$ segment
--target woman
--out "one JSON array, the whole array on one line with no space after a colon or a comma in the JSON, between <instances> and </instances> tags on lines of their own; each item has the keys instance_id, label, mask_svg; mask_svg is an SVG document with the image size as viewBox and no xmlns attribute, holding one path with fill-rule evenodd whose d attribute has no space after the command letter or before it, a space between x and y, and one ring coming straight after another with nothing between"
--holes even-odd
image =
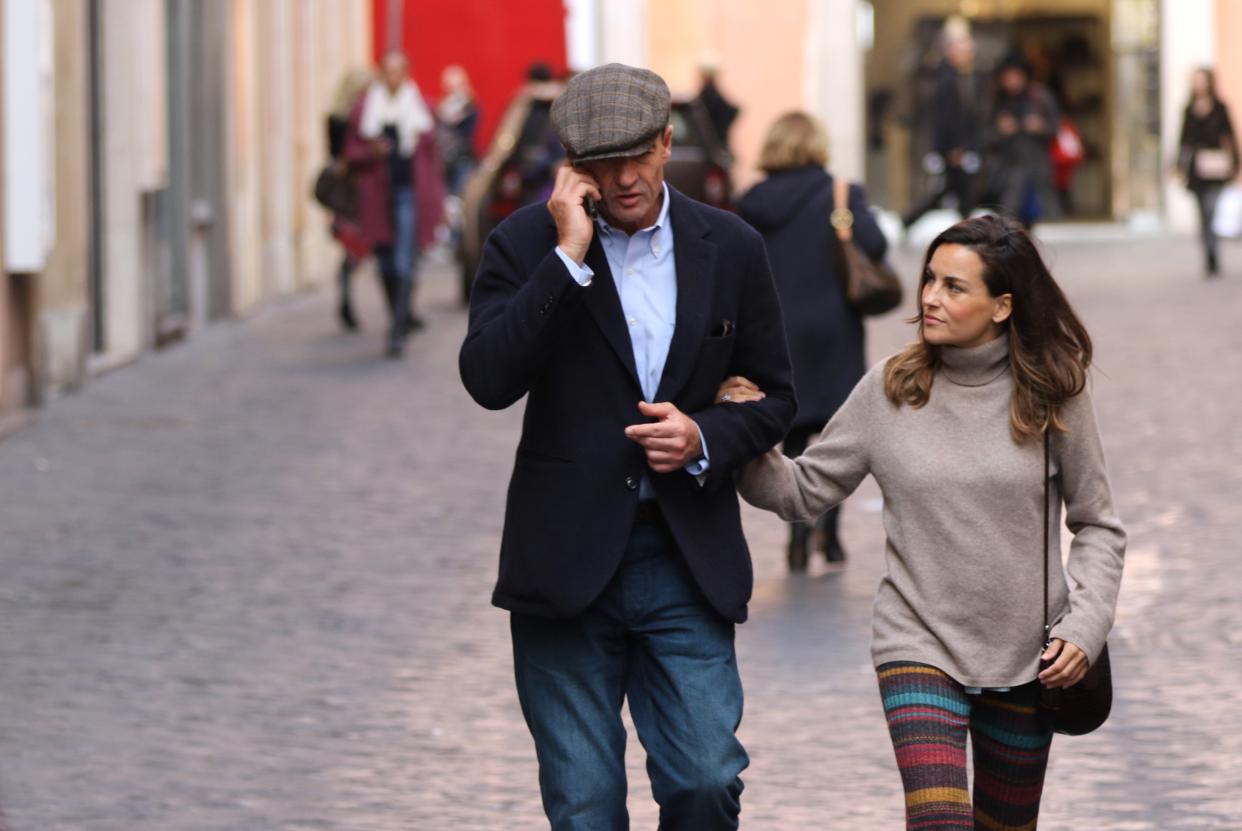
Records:
<instances>
[{"instance_id":1,"label":"woman","mask_svg":"<svg viewBox=\"0 0 1242 831\"><path fill-rule=\"evenodd\" d=\"M833 177L824 170L828 158L826 132L808 115L796 111L780 117L769 130L760 156L760 167L769 177L755 186L739 201L739 214L763 235L782 307L798 396L798 415L782 447L791 458L803 453L809 439L820 432L864 374L864 328L862 319L846 301L840 269L840 243L828 220L833 208ZM874 219L859 185L849 186L849 209L854 213L854 242L870 257L878 260L886 253L887 241ZM834 507L819 517L820 547L829 562L844 562L845 554L838 537L839 508ZM812 525L795 521L791 525L787 555L790 571L806 571Z\"/></svg>"},{"instance_id":2,"label":"woman","mask_svg":"<svg viewBox=\"0 0 1242 831\"><path fill-rule=\"evenodd\" d=\"M459 65L450 65L443 70L441 78L442 96L435 113L440 126L440 144L445 173L447 191L453 197L459 196L467 178L473 169L476 161L473 146L475 133L479 122L479 109L466 71Z\"/></svg>"},{"instance_id":3,"label":"woman","mask_svg":"<svg viewBox=\"0 0 1242 831\"><path fill-rule=\"evenodd\" d=\"M409 76L409 64L403 53L391 51L382 61L382 80L371 85L356 110L346 143L345 156L358 172L360 203L360 227L378 262L391 314L391 325L386 354L394 359L401 356L407 331L421 326L421 321L412 311L416 260L420 248L430 242L443 215L444 189L433 119L415 83Z\"/></svg>"},{"instance_id":4,"label":"woman","mask_svg":"<svg viewBox=\"0 0 1242 831\"><path fill-rule=\"evenodd\" d=\"M342 173L348 173L349 164L344 155L351 115L373 80L373 73L367 68L356 68L347 72L338 83L332 109L327 118L327 132L329 153L335 167ZM342 245L344 252L338 272L339 299L338 316L342 326L349 331L357 331L359 324L352 305L350 287L351 277L357 266L366 255L368 249L361 239L355 217L334 213L331 228L332 234Z\"/></svg>"},{"instance_id":5,"label":"woman","mask_svg":"<svg viewBox=\"0 0 1242 831\"><path fill-rule=\"evenodd\" d=\"M1238 151L1227 107L1217 96L1214 72L1204 67L1193 74L1191 98L1185 110L1179 145L1178 167L1187 187L1196 197L1199 208L1206 274L1211 278L1219 273L1217 240L1212 227L1217 202L1224 185L1238 174Z\"/></svg>"},{"instance_id":6,"label":"woman","mask_svg":"<svg viewBox=\"0 0 1242 831\"><path fill-rule=\"evenodd\" d=\"M1087 382L1092 342L1023 229L1014 221L990 216L962 221L933 240L924 263L917 342L868 372L820 437L795 461L771 452L743 469L738 490L747 501L791 519L810 519L845 498L870 473L883 489L888 568L875 603L872 654L905 792L908 828L1035 828L1052 732L1038 710L1040 685L1061 689L1079 681L1099 654L1112 625L1126 539L1114 509ZM1048 544L1050 632L1043 633L1044 493L1052 502ZM1060 561L1061 502L1073 538L1067 567L1075 585L1069 589ZM965 746L970 734L976 777L973 806L967 786ZM736 400L749 401L760 393L740 380L723 388ZM1050 442L1050 477L1045 479L1045 440ZM1053 662L1040 672L1041 657Z\"/></svg>"}]
</instances>

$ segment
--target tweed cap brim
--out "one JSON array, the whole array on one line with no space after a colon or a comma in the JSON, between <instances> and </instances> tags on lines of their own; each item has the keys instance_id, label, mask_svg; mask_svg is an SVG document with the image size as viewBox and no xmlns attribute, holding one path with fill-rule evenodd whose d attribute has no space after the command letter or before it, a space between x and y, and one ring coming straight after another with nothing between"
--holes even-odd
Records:
<instances>
[{"instance_id":1,"label":"tweed cap brim","mask_svg":"<svg viewBox=\"0 0 1242 831\"><path fill-rule=\"evenodd\" d=\"M551 116L558 137L572 162L643 155L669 124L671 97L666 83L655 72L613 63L584 72L572 79L553 104Z\"/></svg>"}]
</instances>

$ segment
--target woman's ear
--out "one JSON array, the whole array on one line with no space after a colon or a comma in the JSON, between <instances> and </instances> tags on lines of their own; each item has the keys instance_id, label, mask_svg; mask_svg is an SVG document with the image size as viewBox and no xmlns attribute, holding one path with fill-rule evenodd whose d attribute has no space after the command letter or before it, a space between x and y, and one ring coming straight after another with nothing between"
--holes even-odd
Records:
<instances>
[{"instance_id":1,"label":"woman's ear","mask_svg":"<svg viewBox=\"0 0 1242 831\"><path fill-rule=\"evenodd\" d=\"M999 324L1003 323L1009 319L1012 313L1012 294L1007 293L997 298L995 308L992 316L992 320L995 324Z\"/></svg>"}]
</instances>

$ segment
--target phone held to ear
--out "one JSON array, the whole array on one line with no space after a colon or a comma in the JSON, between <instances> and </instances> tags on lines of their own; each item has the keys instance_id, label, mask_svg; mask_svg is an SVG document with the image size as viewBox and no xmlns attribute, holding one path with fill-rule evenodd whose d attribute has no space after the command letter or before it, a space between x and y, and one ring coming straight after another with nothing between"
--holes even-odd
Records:
<instances>
[{"instance_id":1,"label":"phone held to ear","mask_svg":"<svg viewBox=\"0 0 1242 831\"><path fill-rule=\"evenodd\" d=\"M584 208L589 217L594 221L598 219L598 212L595 200L588 196L584 196L583 201Z\"/></svg>"}]
</instances>

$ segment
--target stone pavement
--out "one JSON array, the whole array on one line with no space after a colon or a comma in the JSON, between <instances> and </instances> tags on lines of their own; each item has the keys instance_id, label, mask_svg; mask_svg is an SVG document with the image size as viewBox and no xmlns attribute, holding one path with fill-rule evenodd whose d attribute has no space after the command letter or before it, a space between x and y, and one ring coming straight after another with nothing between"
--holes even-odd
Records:
<instances>
[{"instance_id":1,"label":"stone pavement","mask_svg":"<svg viewBox=\"0 0 1242 831\"><path fill-rule=\"evenodd\" d=\"M353 829L534 829L542 827L533 754L513 692L505 615L489 606L502 504L522 411L486 412L469 401L457 379L456 354L465 325L447 269L431 269L426 292L430 325L398 364L380 359L382 313L370 279L363 279L363 334L338 333L328 292L297 298L245 322L222 324L49 406L33 425L0 442L0 803L12 831L191 831ZM1242 486L1242 252L1225 251L1232 274L1210 285L1197 275L1195 250L1187 240L1053 245L1053 266L1097 339L1095 390L1118 502L1132 538L1113 652L1119 697L1112 721L1096 735L1055 742L1042 828L1126 831L1242 828L1242 581L1238 566ZM754 760L745 778L743 829L901 828L901 793L868 658L870 601L882 569L877 489L870 481L845 507L843 534L852 559L845 570L792 579L783 574L783 526L771 516L746 512L758 578L750 621L739 630L740 660L748 698L742 736ZM637 742L630 743L633 827L656 827ZM870 351L876 361L910 336L894 316L872 323ZM897 257L911 281L917 271L912 251Z\"/></svg>"}]
</instances>

